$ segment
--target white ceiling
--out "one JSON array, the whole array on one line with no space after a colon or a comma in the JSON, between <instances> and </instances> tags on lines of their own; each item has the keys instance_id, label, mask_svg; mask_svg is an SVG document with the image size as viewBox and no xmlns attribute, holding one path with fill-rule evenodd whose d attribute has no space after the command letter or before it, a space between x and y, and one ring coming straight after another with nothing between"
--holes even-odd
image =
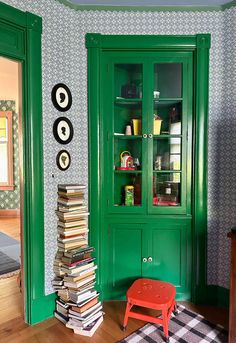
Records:
<instances>
[{"instance_id":1,"label":"white ceiling","mask_svg":"<svg viewBox=\"0 0 236 343\"><path fill-rule=\"evenodd\" d=\"M90 6L88 5L97 6L144 6L142 7L151 6L216 6L225 4L230 2L233 0L70 0L71 3L81 5L85 5Z\"/></svg>"}]
</instances>

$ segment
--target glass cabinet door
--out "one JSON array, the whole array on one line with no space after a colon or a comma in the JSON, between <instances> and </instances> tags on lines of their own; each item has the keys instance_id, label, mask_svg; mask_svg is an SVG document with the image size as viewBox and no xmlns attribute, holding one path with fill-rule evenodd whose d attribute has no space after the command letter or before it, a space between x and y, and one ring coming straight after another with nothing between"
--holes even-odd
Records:
<instances>
[{"instance_id":1,"label":"glass cabinet door","mask_svg":"<svg viewBox=\"0 0 236 343\"><path fill-rule=\"evenodd\" d=\"M143 104L143 63L130 62L128 58L122 62L117 63L113 61L110 66L111 70L111 81L107 99L111 106L107 113L111 117L107 118L109 139L107 148L108 152L108 164L110 171L108 179L111 180L109 207L116 212L139 212L147 205L144 196L143 172L146 156L145 158L142 133L145 126L143 118L144 109Z\"/></svg>"},{"instance_id":2,"label":"glass cabinet door","mask_svg":"<svg viewBox=\"0 0 236 343\"><path fill-rule=\"evenodd\" d=\"M188 116L192 114L189 106L187 94L191 88L188 82L186 62L167 62L162 61L159 63L153 63L152 67L153 83L152 109L153 115L151 119L150 127L152 132L149 145L152 173L149 174L151 178L150 182L152 190L151 189L152 199L149 198L149 210L154 213L183 213L186 211L187 173L187 136Z\"/></svg>"}]
</instances>

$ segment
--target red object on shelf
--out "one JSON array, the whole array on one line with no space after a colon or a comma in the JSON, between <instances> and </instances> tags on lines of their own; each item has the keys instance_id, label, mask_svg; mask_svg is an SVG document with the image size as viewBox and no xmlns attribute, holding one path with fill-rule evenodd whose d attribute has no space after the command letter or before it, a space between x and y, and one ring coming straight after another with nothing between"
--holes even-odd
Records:
<instances>
[{"instance_id":1,"label":"red object on shelf","mask_svg":"<svg viewBox=\"0 0 236 343\"><path fill-rule=\"evenodd\" d=\"M136 168L134 167L116 167L116 170L136 170Z\"/></svg>"},{"instance_id":2,"label":"red object on shelf","mask_svg":"<svg viewBox=\"0 0 236 343\"><path fill-rule=\"evenodd\" d=\"M168 326L168 322L170 318L172 312L177 310L177 307L175 299L176 291L175 287L171 284L166 282L144 278L142 279L137 279L131 286L128 290L126 295L127 297L127 302L123 326L124 330L126 327L128 322L128 318L130 317L162 325L166 341L169 341ZM146 315L132 311L131 310L134 305L135 305L161 311L162 312L161 317L155 317L148 315Z\"/></svg>"}]
</instances>

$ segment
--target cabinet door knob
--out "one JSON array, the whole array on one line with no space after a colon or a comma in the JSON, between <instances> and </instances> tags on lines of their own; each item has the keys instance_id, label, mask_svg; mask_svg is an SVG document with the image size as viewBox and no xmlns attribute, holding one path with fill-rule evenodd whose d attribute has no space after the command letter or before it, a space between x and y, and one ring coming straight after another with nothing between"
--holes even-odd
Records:
<instances>
[{"instance_id":1,"label":"cabinet door knob","mask_svg":"<svg viewBox=\"0 0 236 343\"><path fill-rule=\"evenodd\" d=\"M145 256L143 259L144 264L145 263L147 262L147 258Z\"/></svg>"},{"instance_id":2,"label":"cabinet door knob","mask_svg":"<svg viewBox=\"0 0 236 343\"><path fill-rule=\"evenodd\" d=\"M153 136L151 133L147 135L149 136L148 137L151 139Z\"/></svg>"},{"instance_id":3,"label":"cabinet door knob","mask_svg":"<svg viewBox=\"0 0 236 343\"><path fill-rule=\"evenodd\" d=\"M143 134L143 138L146 139L147 138L147 134Z\"/></svg>"},{"instance_id":4,"label":"cabinet door knob","mask_svg":"<svg viewBox=\"0 0 236 343\"><path fill-rule=\"evenodd\" d=\"M152 262L152 257L148 257L148 262Z\"/></svg>"}]
</instances>

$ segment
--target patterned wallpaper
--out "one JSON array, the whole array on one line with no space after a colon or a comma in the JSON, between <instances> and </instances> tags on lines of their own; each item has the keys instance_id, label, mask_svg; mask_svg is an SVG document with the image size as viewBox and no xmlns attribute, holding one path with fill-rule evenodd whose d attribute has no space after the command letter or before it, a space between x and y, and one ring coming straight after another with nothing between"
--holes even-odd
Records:
<instances>
[{"instance_id":1,"label":"patterned wallpaper","mask_svg":"<svg viewBox=\"0 0 236 343\"><path fill-rule=\"evenodd\" d=\"M20 187L19 164L19 147L18 124L18 115L15 111L15 101L11 100L0 100L0 111L12 111L12 115L13 147L13 174L15 189L12 191L0 191L0 209L20 209Z\"/></svg>"},{"instance_id":2,"label":"patterned wallpaper","mask_svg":"<svg viewBox=\"0 0 236 343\"><path fill-rule=\"evenodd\" d=\"M8 0L4 2L23 10L30 11L43 17L42 55L43 75L43 124L44 146L45 232L45 286L47 294L53 292L50 282L53 276L52 266L56 248L56 218L54 214L56 203L56 191L58 182L88 182L87 176L88 168L87 143L87 54L84 37L87 32L98 32L106 34L185 34L212 33L212 45L210 57L209 126L209 207L208 218L209 224L208 247L208 283L228 287L229 275L229 242L226 236L226 232L236 221L235 198L236 182L235 174L236 154L236 139L235 86L234 81L236 77L234 60L236 51L232 43L236 37L234 22L236 18L235 8L221 12L143 12L87 11L81 12L75 11L54 0ZM76 128L74 137L67 147L72 156L72 165L66 172L61 172L56 168L55 157L61 146L52 137L52 126L54 121L60 114L51 104L50 93L52 88L57 82L62 82L68 85L72 91L73 99L72 107L66 114Z\"/></svg>"}]
</instances>

